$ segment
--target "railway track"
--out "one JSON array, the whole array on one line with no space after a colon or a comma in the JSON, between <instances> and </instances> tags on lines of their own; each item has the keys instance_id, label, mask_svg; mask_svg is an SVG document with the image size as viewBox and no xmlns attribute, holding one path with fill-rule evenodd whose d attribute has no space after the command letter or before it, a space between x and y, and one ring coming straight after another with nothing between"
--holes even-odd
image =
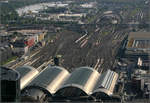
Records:
<instances>
[{"instance_id":1,"label":"railway track","mask_svg":"<svg viewBox=\"0 0 150 103\"><path fill-rule=\"evenodd\" d=\"M26 61L15 66L15 67L26 64L29 65L30 65L36 68L43 67L45 67L49 64L47 63L52 63L52 60L54 56L58 55L62 55L63 62L60 62L63 64L60 64L71 72L73 67L74 68L81 66L89 66L93 67L100 72L101 72L106 69L110 69L112 67L113 63L115 60L115 53L111 53L113 52L117 52L118 49L120 44L117 42L121 42L118 40L121 39L122 40L125 36L126 35L125 32L127 31L116 31L116 28L118 27L115 27L110 24L111 25L97 25L95 28L95 29L88 31L88 27L89 29L90 27L90 25L86 25L88 26L84 28L87 29L87 30L84 34L80 34L76 32L66 31L64 31L58 34L56 34L56 39L52 41L54 42L52 43L50 43L40 51L37 53L33 55ZM109 32L107 34L103 33L105 32ZM115 40L117 41L112 41Z\"/></svg>"},{"instance_id":2,"label":"railway track","mask_svg":"<svg viewBox=\"0 0 150 103\"><path fill-rule=\"evenodd\" d=\"M36 56L40 51L40 49L37 50L37 51L30 56L29 57L27 60L23 60L18 62L15 64L11 66L8 67L10 68L15 69L20 66L25 65L30 65L34 60L34 63L37 59Z\"/></svg>"}]
</instances>

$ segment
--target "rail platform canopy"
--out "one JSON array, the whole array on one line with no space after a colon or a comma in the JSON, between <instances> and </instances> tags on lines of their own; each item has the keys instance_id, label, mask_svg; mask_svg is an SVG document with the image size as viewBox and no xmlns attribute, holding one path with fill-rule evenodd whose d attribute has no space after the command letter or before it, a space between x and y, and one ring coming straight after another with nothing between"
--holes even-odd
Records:
<instances>
[{"instance_id":1,"label":"rail platform canopy","mask_svg":"<svg viewBox=\"0 0 150 103\"><path fill-rule=\"evenodd\" d=\"M55 94L55 96L64 97L69 97L73 98L71 97L87 96L91 94L95 86L95 85L97 82L100 75L97 71L90 67L82 67L75 69L71 74L70 76L65 82L62 86Z\"/></svg>"}]
</instances>

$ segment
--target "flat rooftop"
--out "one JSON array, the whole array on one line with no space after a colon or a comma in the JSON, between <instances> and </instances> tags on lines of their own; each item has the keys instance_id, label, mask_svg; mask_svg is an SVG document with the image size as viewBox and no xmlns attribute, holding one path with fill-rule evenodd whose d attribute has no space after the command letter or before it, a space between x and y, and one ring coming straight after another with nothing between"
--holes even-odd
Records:
<instances>
[{"instance_id":1,"label":"flat rooftop","mask_svg":"<svg viewBox=\"0 0 150 103\"><path fill-rule=\"evenodd\" d=\"M128 40L133 39L131 38L138 39L149 39L150 41L150 32L131 32L128 37Z\"/></svg>"},{"instance_id":2,"label":"flat rooftop","mask_svg":"<svg viewBox=\"0 0 150 103\"><path fill-rule=\"evenodd\" d=\"M17 32L25 34L35 34L45 32L47 30L33 30L35 29L31 30L27 30L25 29L23 30L17 30Z\"/></svg>"},{"instance_id":3,"label":"flat rooftop","mask_svg":"<svg viewBox=\"0 0 150 103\"><path fill-rule=\"evenodd\" d=\"M128 42L126 48L141 49L150 49L150 32L131 32L128 37Z\"/></svg>"},{"instance_id":4,"label":"flat rooftop","mask_svg":"<svg viewBox=\"0 0 150 103\"><path fill-rule=\"evenodd\" d=\"M134 40L134 42L132 46L132 47L137 48L150 48L150 40Z\"/></svg>"}]
</instances>

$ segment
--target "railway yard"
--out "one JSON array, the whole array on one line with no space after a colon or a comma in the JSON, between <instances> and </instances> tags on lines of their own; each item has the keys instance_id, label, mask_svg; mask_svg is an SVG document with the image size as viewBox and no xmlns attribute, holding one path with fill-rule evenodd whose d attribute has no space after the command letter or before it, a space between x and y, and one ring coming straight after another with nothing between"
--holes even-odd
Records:
<instances>
[{"instance_id":1,"label":"railway yard","mask_svg":"<svg viewBox=\"0 0 150 103\"><path fill-rule=\"evenodd\" d=\"M47 62L57 55L61 55L62 56L60 59L61 65L71 71L71 68L73 68L85 65L88 66L95 67L95 65L100 61L98 60L102 60L101 64L101 68L112 68L113 65L115 61L115 57L118 50L121 44L121 42L127 35L128 31L127 30L121 31L112 30L111 25L106 25L108 26L98 27L102 29L100 29L96 31L97 28L94 29L93 32L88 32L84 34L80 34L76 32L68 31L67 30L57 33L56 36L55 40L54 40L41 49L37 51L32 55L31 54L30 58L17 64L13 66L12 67L12 68L20 66L26 64L30 65L36 68L43 64L43 63ZM111 31L106 34L104 34L105 30L109 31Z\"/></svg>"},{"instance_id":2,"label":"railway yard","mask_svg":"<svg viewBox=\"0 0 150 103\"><path fill-rule=\"evenodd\" d=\"M58 55L61 55L60 60L60 65L66 68L71 72L73 67L74 68L82 66L86 66L95 67L97 64L99 68L98 70L101 71L101 68L106 69L112 69L116 61L116 57L119 49L122 45L122 41L126 38L131 30L131 27L129 26L125 28L120 27L129 21L129 17L124 16L126 17L121 18L121 16L127 14L128 10L121 15L114 12L115 13L113 13L109 11L107 12L98 12L96 15L95 19L89 23L88 24L88 25L84 24L78 25L82 33L79 33L77 30L75 31L64 29L62 31L56 32L51 42L47 43L43 48L36 50L34 51L36 52L31 53L28 59L23 61L15 61L15 63L12 63L8 64L8 67L15 68L19 66L27 64L37 68L44 63L45 65L46 63L51 61L52 62L54 57ZM136 15L134 19L140 21L144 17L142 16L146 14L140 10L134 15ZM112 23L113 19L119 21L115 24ZM109 7L112 4L108 4ZM120 9L122 6L121 4Z\"/></svg>"},{"instance_id":3,"label":"railway yard","mask_svg":"<svg viewBox=\"0 0 150 103\"><path fill-rule=\"evenodd\" d=\"M149 3L147 0L144 2L137 0L137 3L131 3L130 1L124 2L114 2L110 0L106 1L103 0L94 2L90 0L87 2L82 2L80 5L80 0L75 1L77 2L69 2L65 8L66 12L77 16L72 17L68 14L62 14L65 15L62 19L54 17L56 19L51 19L52 15L48 14L43 14L49 16L45 19L51 22L44 21L42 25L42 23L37 24L27 25L29 24L14 27L8 26L7 31L13 34L14 32L23 30L24 31L38 31L37 29L44 31L44 35L41 36L37 33L33 33L32 36L34 39L29 48L29 45L23 43L25 46L20 49L24 51L24 54L16 58L16 59L5 64L2 66L12 69L23 68L23 70L33 68L39 73L37 77L37 81L41 84L45 86L42 82L48 81L50 86L55 87L55 83L60 82L60 76L62 75L59 71L65 71L67 72L66 76L62 82L66 82L66 86L68 89L60 83L63 87L59 90L51 91L56 92L54 95L51 95L54 101L58 99L66 100L72 100L72 101L76 98L80 99L88 97L87 102L89 98L91 98L96 101L103 100L105 96L101 95L99 100L98 93L93 89L102 89L102 94L105 90L108 85L112 93L105 93L110 95L111 100L118 100L122 102L136 100L143 98L150 98L149 77L150 72L149 67L149 53L145 50L149 51L149 30L148 13ZM92 93L96 93L91 95L89 90L87 94L89 94L84 97L77 93L78 96L76 97L72 96L71 99L68 99L69 92L76 95L76 89L82 91L82 86L81 88L76 85L83 83L85 79L86 81L84 86L88 88L93 88ZM24 14L24 18L35 15L31 10L30 13ZM52 12L55 9L60 10L52 7L48 9ZM79 16L80 12L86 15L85 17ZM25 91L20 94L26 95L30 95ZM24 34L29 38L31 33L28 34L24 32ZM62 94L66 92L66 97L63 95L59 95L59 91ZM135 91L131 90L135 86L137 86ZM23 50L26 47L28 47L28 51ZM82 9L79 13L76 9ZM55 75L47 74L54 72ZM44 20L42 16L41 16L40 20ZM14 50L15 46L11 48L11 45L10 48ZM53 78L47 78L49 75ZM44 78L42 77L46 78L43 81L40 80ZM144 56L144 52L148 53ZM24 71L17 69L23 73ZM93 82L89 82L89 80L93 80ZM35 92L31 90L27 92ZM36 97L36 95L38 100L37 94L33 95ZM76 81L76 78L81 80ZM40 12L36 14L39 16ZM58 16L56 14L54 13L53 15ZM25 74L22 76L27 77ZM139 6L140 2L142 6ZM30 42L28 39L26 42ZM31 73L25 73L28 75ZM33 84L33 90L35 89ZM30 88L24 88L29 90ZM44 100L42 97L40 99ZM145 61L146 67L144 64ZM31 82L32 80L27 81ZM144 34L146 35L144 38ZM38 38L42 37L42 39ZM70 87L67 85L71 85ZM142 85L146 85L145 87ZM53 68L50 70L48 69Z\"/></svg>"}]
</instances>

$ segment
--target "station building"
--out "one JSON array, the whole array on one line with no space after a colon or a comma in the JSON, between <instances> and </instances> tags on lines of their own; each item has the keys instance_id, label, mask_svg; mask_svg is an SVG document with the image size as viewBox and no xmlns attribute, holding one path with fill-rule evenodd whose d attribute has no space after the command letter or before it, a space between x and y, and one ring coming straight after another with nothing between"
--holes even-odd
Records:
<instances>
[{"instance_id":1,"label":"station building","mask_svg":"<svg viewBox=\"0 0 150 103\"><path fill-rule=\"evenodd\" d=\"M117 83L118 78L118 74L116 72L109 70L101 74L97 72L97 71L90 67L82 67L75 69L71 74L70 76L65 82L57 91L54 95L54 99L58 100L59 98L61 102L63 100L77 101L81 101L100 100L112 100L114 97L113 98L115 87Z\"/></svg>"},{"instance_id":2,"label":"station building","mask_svg":"<svg viewBox=\"0 0 150 103\"><path fill-rule=\"evenodd\" d=\"M63 99L73 100L77 100L79 97L80 99L85 97L85 98L89 96L93 91L96 84L98 80L100 75L97 71L90 67L81 67L76 69L71 73L70 77L65 81L65 82L59 89L55 94L56 99L58 99L58 98L62 100Z\"/></svg>"},{"instance_id":3,"label":"station building","mask_svg":"<svg viewBox=\"0 0 150 103\"><path fill-rule=\"evenodd\" d=\"M51 100L52 95L56 92L59 88L69 76L70 74L67 70L61 67L55 66L51 67L48 67L46 68L37 76L21 91L21 101L24 102L30 102L32 101L44 103L48 100ZM31 73L28 75L32 75Z\"/></svg>"},{"instance_id":4,"label":"station building","mask_svg":"<svg viewBox=\"0 0 150 103\"><path fill-rule=\"evenodd\" d=\"M57 66L53 66L47 67L40 72L36 69L32 67L28 66L23 66L16 69L16 71L20 76L19 80L20 88L17 90L21 91L21 97L19 97L22 102L33 102L31 101L38 102L42 102L40 103L47 102L55 102L60 101L58 102L65 101L94 101L101 100L103 101L108 100L112 100L114 95L115 87L118 82L118 75L115 71L108 70L102 73L100 73L96 70L94 68L88 67L81 67L77 68L71 73L68 72L65 68ZM2 75L1 73L1 76L6 77Z\"/></svg>"},{"instance_id":5,"label":"station building","mask_svg":"<svg viewBox=\"0 0 150 103\"><path fill-rule=\"evenodd\" d=\"M105 71L107 72L102 73L96 85L95 86L94 90L93 91L92 96L93 96L97 99L105 100L109 100L112 99L113 93L114 95L115 86L117 83L118 78L118 74L116 72L109 70Z\"/></svg>"},{"instance_id":6,"label":"station building","mask_svg":"<svg viewBox=\"0 0 150 103\"><path fill-rule=\"evenodd\" d=\"M32 79L40 73L38 70L33 67L25 65L17 68L16 67L16 71L19 72L21 78L20 81L20 89L23 89L28 83L29 85L29 81L30 83Z\"/></svg>"}]
</instances>

